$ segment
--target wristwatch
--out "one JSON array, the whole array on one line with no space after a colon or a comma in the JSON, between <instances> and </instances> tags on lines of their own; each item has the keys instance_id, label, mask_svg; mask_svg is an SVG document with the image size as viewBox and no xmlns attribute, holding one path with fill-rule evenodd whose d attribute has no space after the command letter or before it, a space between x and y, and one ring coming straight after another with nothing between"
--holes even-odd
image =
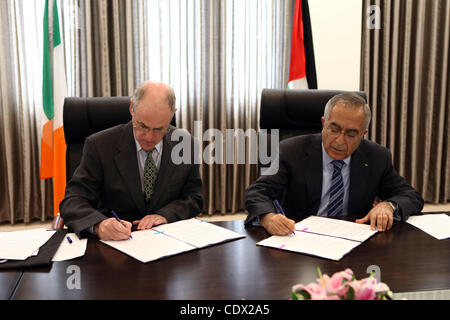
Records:
<instances>
[{"instance_id":1,"label":"wristwatch","mask_svg":"<svg viewBox=\"0 0 450 320\"><path fill-rule=\"evenodd\" d=\"M397 204L390 201L386 201L384 202L388 203L393 210L394 214L397 209Z\"/></svg>"}]
</instances>

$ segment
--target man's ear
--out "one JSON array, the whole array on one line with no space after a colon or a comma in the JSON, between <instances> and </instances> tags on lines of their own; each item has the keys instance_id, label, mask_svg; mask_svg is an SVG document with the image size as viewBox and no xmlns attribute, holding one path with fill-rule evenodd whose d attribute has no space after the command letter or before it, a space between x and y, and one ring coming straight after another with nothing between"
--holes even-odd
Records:
<instances>
[{"instance_id":1,"label":"man's ear","mask_svg":"<svg viewBox=\"0 0 450 320\"><path fill-rule=\"evenodd\" d=\"M131 115L133 115L133 100L131 97L130 102L129 110Z\"/></svg>"},{"instance_id":2,"label":"man's ear","mask_svg":"<svg viewBox=\"0 0 450 320\"><path fill-rule=\"evenodd\" d=\"M325 120L323 116L321 118L322 127L324 127Z\"/></svg>"},{"instance_id":3,"label":"man's ear","mask_svg":"<svg viewBox=\"0 0 450 320\"><path fill-rule=\"evenodd\" d=\"M363 136L362 135L363 139L367 134L368 132L367 128L365 131L364 129Z\"/></svg>"}]
</instances>

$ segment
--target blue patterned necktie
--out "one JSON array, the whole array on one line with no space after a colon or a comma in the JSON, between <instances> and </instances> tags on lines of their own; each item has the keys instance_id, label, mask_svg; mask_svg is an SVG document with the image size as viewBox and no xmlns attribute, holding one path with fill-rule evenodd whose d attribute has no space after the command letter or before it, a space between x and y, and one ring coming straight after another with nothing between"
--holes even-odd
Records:
<instances>
[{"instance_id":1,"label":"blue patterned necktie","mask_svg":"<svg viewBox=\"0 0 450 320\"><path fill-rule=\"evenodd\" d=\"M148 202L153 192L153 190L157 175L157 169L152 156L152 151L154 150L144 150L147 154L147 156L144 167L144 172L143 176L144 186L145 200Z\"/></svg>"},{"instance_id":2,"label":"blue patterned necktie","mask_svg":"<svg viewBox=\"0 0 450 320\"><path fill-rule=\"evenodd\" d=\"M345 163L341 160L333 160L332 162L334 169L331 182L331 186L329 192L330 193L329 202L326 211L328 217L333 217L342 215L343 211L344 186L341 170Z\"/></svg>"}]
</instances>

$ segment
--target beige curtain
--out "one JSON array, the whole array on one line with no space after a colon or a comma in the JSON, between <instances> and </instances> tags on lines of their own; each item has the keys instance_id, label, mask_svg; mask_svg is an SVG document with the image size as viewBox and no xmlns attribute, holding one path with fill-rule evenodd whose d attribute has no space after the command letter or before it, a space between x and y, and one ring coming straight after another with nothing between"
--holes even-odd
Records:
<instances>
[{"instance_id":1,"label":"beige curtain","mask_svg":"<svg viewBox=\"0 0 450 320\"><path fill-rule=\"evenodd\" d=\"M0 153L0 222L8 222L13 223L19 221L29 222L33 219L44 220L52 215L52 188L51 181L39 181L40 134L41 126L39 112L42 108L42 95L41 78L42 68L36 71L35 66L42 66L42 42L42 15L44 6L42 1L15 1L5 0L0 2Z\"/></svg>"},{"instance_id":2,"label":"beige curtain","mask_svg":"<svg viewBox=\"0 0 450 320\"><path fill-rule=\"evenodd\" d=\"M367 20L363 21L362 38L362 58L361 89L367 93L373 112L373 119L369 135L371 139L385 145L392 151L395 167L422 195L427 202L436 203L446 203L450 198L450 77L449 70L450 52L450 0L405 0L379 1L363 0L363 16Z\"/></svg>"},{"instance_id":3,"label":"beige curtain","mask_svg":"<svg viewBox=\"0 0 450 320\"><path fill-rule=\"evenodd\" d=\"M132 95L134 90L136 69L133 56L136 45L133 38L134 33L133 24L133 14L136 10L137 1L127 0L63 0L62 5L65 53L70 96L94 97L105 96L121 96Z\"/></svg>"}]
</instances>

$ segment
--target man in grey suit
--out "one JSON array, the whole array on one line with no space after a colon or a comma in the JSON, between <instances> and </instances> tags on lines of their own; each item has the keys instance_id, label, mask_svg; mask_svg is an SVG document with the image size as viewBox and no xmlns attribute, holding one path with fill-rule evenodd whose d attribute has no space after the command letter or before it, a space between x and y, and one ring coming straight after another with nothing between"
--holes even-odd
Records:
<instances>
[{"instance_id":1,"label":"man in grey suit","mask_svg":"<svg viewBox=\"0 0 450 320\"><path fill-rule=\"evenodd\" d=\"M131 121L105 130L89 136L85 142L81 161L72 178L67 184L65 197L60 205L60 212L65 224L75 232L96 234L101 240L120 240L129 239L133 225L138 230L148 229L155 225L191 218L199 214L202 209L202 182L200 177L198 164L190 163L175 164L172 158L172 149L178 142L170 140L174 131L193 144L194 140L190 134L169 124L175 113L175 96L172 88L162 83L152 82L144 82L136 91L130 105ZM120 223L113 215L114 211L120 219Z\"/></svg>"},{"instance_id":2,"label":"man in grey suit","mask_svg":"<svg viewBox=\"0 0 450 320\"><path fill-rule=\"evenodd\" d=\"M294 137L281 141L279 151L279 168L276 174L259 177L247 190L245 204L249 213L245 224L261 225L270 233L276 235L287 235L295 230L295 219L300 219L312 215L331 217L350 216L360 217L355 222L360 223L370 222L372 230L384 231L390 229L395 221L405 221L410 215L421 212L424 200L393 168L391 154L387 148L365 139L364 136L368 131L371 115L370 109L363 98L354 93L344 93L331 98L325 108L322 124L323 128L321 133ZM281 199L286 216L278 213L272 202ZM376 198L383 201L374 204Z\"/></svg>"}]
</instances>

